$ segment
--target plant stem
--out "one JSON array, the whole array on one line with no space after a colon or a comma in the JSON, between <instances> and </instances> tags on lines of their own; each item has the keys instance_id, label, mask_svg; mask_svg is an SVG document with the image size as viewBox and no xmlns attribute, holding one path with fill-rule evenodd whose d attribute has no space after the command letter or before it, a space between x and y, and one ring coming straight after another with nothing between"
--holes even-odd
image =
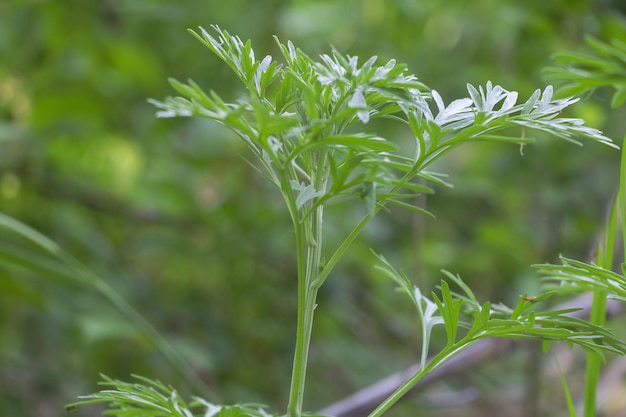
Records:
<instances>
[{"instance_id":1,"label":"plant stem","mask_svg":"<svg viewBox=\"0 0 626 417\"><path fill-rule=\"evenodd\" d=\"M445 349L434 357L432 359L425 367L421 367L414 375L409 378L389 396L373 411L367 417L379 417L387 411L414 387L417 383L447 360L469 347L474 342L470 341L466 342L462 340L451 347Z\"/></svg>"},{"instance_id":2,"label":"plant stem","mask_svg":"<svg viewBox=\"0 0 626 417\"><path fill-rule=\"evenodd\" d=\"M303 215L304 222L295 222L297 231L299 253L303 254L306 246L306 256L298 256L298 306L297 319L296 342L287 416L292 417L301 417L302 413L307 364L317 295L319 288L319 282L318 277L322 268L322 250L323 214L324 204L315 207L310 216ZM325 190L328 178L326 162L327 158L325 153L319 156L317 169L312 178L316 190ZM307 263L304 268L302 263Z\"/></svg>"},{"instance_id":3,"label":"plant stem","mask_svg":"<svg viewBox=\"0 0 626 417\"><path fill-rule=\"evenodd\" d=\"M602 361L601 356L594 352L587 352L586 357L585 384L584 399L584 417L596 417L596 405L597 389ZM592 305L590 315L590 322L599 326L603 326L605 322L607 295L605 292L596 291L593 295Z\"/></svg>"},{"instance_id":4,"label":"plant stem","mask_svg":"<svg viewBox=\"0 0 626 417\"><path fill-rule=\"evenodd\" d=\"M626 256L626 219L624 215L626 211L625 205L626 201L626 146L623 144L621 163L619 186L618 191L607 224L604 243L598 248L597 264L606 269L612 269L615 252L615 244L617 239L619 225L621 220L621 233L624 241L625 253ZM588 352L587 357L585 378L584 409L584 417L592 417L596 415L596 398L602 358ZM590 315L590 322L602 326L606 320L606 312L607 294L603 292L597 291L593 295L593 300Z\"/></svg>"},{"instance_id":5,"label":"plant stem","mask_svg":"<svg viewBox=\"0 0 626 417\"><path fill-rule=\"evenodd\" d=\"M615 245L618 234L618 220L621 210L619 206L621 199L622 191L620 186L608 218L604 241L603 243L599 245L596 262L601 267L610 270L612 270L615 251ZM596 404L597 390L602 362L602 358L597 353L589 352L586 356L585 385L584 396L584 417L594 417L596 414ZM607 292L602 291L594 291L589 321L599 326L604 326L606 321Z\"/></svg>"},{"instance_id":6,"label":"plant stem","mask_svg":"<svg viewBox=\"0 0 626 417\"><path fill-rule=\"evenodd\" d=\"M321 286L339 260L364 229L376 213L381 210L384 204L377 204L372 215L366 214L354 228L335 251L331 257L327 262L321 271L317 279L318 280L317 284ZM392 194L400 189L403 182L408 182L412 178L424 167L421 157L415 164L414 168L410 172L406 173L398 184L393 187L389 193Z\"/></svg>"},{"instance_id":7,"label":"plant stem","mask_svg":"<svg viewBox=\"0 0 626 417\"><path fill-rule=\"evenodd\" d=\"M307 291L305 304L303 308L298 307L298 321L296 339L297 337L295 350L289 403L287 413L287 417L300 417L302 414L302 408L306 375L306 371L311 335L317 291Z\"/></svg>"}]
</instances>

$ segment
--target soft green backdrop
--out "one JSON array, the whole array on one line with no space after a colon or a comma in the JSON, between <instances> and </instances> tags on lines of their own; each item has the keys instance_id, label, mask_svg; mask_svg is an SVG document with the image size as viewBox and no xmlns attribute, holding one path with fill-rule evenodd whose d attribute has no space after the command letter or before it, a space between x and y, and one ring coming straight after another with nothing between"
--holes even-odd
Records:
<instances>
[{"instance_id":1,"label":"soft green backdrop","mask_svg":"<svg viewBox=\"0 0 626 417\"><path fill-rule=\"evenodd\" d=\"M245 39L251 38L258 55L277 53L272 34L296 44L311 55L328 51L330 43L347 54L403 61L423 82L439 91L447 102L465 94L465 83L482 84L489 80L527 96L543 85L541 71L555 51L581 48L584 34L626 40L626 7L621 0L588 1L404 0L284 1L231 0L227 1L3 0L0 4L0 210L43 232L103 277L169 339L224 401L261 401L281 410L285 406L295 330L295 263L290 225L277 194L245 163L246 147L229 132L204 120L157 120L147 100L171 94L166 78L192 79L226 98L236 98L241 88L222 63L187 33L186 28L216 24ZM394 292L392 284L371 272L370 246L409 273L427 292L435 287L442 268L461 274L484 298L507 302L539 286L529 264L555 261L559 253L586 260L615 187L619 154L596 143L580 147L542 137L539 143L522 149L489 144L464 147L436 167L449 174L455 189L441 189L423 202L438 216L435 222L399 211L379 216L322 292L312 351L306 408L318 408L411 363L420 353L410 305ZM44 417L65 415L64 404L95 390L99 371L124 380L135 372L190 391L155 349L132 329L94 289L32 268L47 259L24 242L2 231L0 242L5 257L0 260L0 414ZM624 109L610 110L610 95L602 93L574 107L573 113L620 142L626 127ZM467 384L517 386L521 377L507 368L498 368ZM330 243L336 230L357 217L354 206L336 206L327 225ZM485 396L478 416L510 405L505 396ZM22 267L8 260L7 252L25 255ZM379 126L382 136L403 135ZM97 415L96 410L80 409L80 415Z\"/></svg>"}]
</instances>

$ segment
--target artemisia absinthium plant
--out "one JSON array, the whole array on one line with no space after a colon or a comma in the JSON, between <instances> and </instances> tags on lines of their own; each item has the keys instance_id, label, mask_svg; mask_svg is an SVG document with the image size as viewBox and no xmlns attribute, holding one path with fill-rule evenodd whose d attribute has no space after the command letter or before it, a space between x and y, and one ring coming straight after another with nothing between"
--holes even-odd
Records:
<instances>
[{"instance_id":1,"label":"artemisia absinthium plant","mask_svg":"<svg viewBox=\"0 0 626 417\"><path fill-rule=\"evenodd\" d=\"M445 184L441 175L427 170L432 163L464 143L476 141L506 142L521 145L532 143L531 132L538 131L573 142L584 137L613 147L611 141L597 130L584 126L584 120L558 117L561 111L578 100L574 99L554 99L552 86L536 91L527 101L518 103L518 94L491 83L478 87L467 85L468 96L446 104L438 92L430 89L394 60L379 64L376 56L363 61L336 51L313 59L289 42L276 41L281 53L281 63L270 55L258 60L251 45L213 25L213 34L201 28L191 33L231 68L246 89L245 99L227 103L213 91L206 92L195 82L169 81L180 95L160 101L149 100L159 108L158 117L205 117L227 127L244 140L256 160L253 164L264 178L277 188L284 201L293 224L297 262L298 295L297 329L292 377L286 415L290 417L302 417L308 353L318 291L342 256L373 217L388 205L395 205L432 217L431 213L412 204L418 194L433 192L432 185ZM391 266L382 256L378 256L383 271L398 283L415 305L422 320L423 339L421 369L369 415L380 416L425 375L476 341L488 337L520 338L566 341L598 354L605 350L624 353L625 345L604 328L567 316L570 311L534 312L527 298L521 298L517 306L511 309L501 305L481 304L457 275L447 274L448 279L463 290L461 294L454 294L443 280L440 295L432 294L432 301L411 284L410 280ZM256 405L218 406L196 398L188 407L172 388L142 378L136 385L105 378L104 384L113 388L86 397L80 404L102 402L110 404L109 414L124 417L149 415L190 416L270 416ZM328 250L323 244L324 207L334 198L361 198L367 208L366 213L338 247ZM412 150L405 152L391 140L371 131L369 121L381 118L403 125L414 140ZM436 325L444 326L448 340L446 347L430 361L426 360L431 329ZM553 294L548 293L536 297L542 299Z\"/></svg>"}]
</instances>

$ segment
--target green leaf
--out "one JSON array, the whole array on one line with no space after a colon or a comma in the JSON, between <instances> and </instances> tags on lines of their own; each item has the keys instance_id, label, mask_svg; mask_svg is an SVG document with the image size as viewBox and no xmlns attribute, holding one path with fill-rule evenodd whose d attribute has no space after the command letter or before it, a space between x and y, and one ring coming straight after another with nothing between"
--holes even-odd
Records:
<instances>
[{"instance_id":1,"label":"green leaf","mask_svg":"<svg viewBox=\"0 0 626 417\"><path fill-rule=\"evenodd\" d=\"M356 151L377 153L394 151L397 147L392 143L383 138L372 135L357 133L359 134L351 134L327 136L314 140L310 141L304 145L296 149L296 154L300 154L314 149L335 147L352 149Z\"/></svg>"},{"instance_id":2,"label":"green leaf","mask_svg":"<svg viewBox=\"0 0 626 417\"><path fill-rule=\"evenodd\" d=\"M434 214L422 208L396 199L391 198L389 199L385 199L384 201L397 206L414 212L429 218L433 220L437 220Z\"/></svg>"},{"instance_id":3,"label":"green leaf","mask_svg":"<svg viewBox=\"0 0 626 417\"><path fill-rule=\"evenodd\" d=\"M541 89L536 89L530 98L524 104L521 111L521 115L527 115L531 113L534 109L537 102L541 94Z\"/></svg>"},{"instance_id":4,"label":"green leaf","mask_svg":"<svg viewBox=\"0 0 626 417\"><path fill-rule=\"evenodd\" d=\"M297 209L299 209L308 202L314 198L318 197L323 195L325 192L317 190L311 185L303 182L298 183L297 181L292 180L291 182L292 190L297 191L296 203Z\"/></svg>"},{"instance_id":5,"label":"green leaf","mask_svg":"<svg viewBox=\"0 0 626 417\"><path fill-rule=\"evenodd\" d=\"M459 315L462 305L463 305L462 300L457 299L453 300L448 284L443 280L441 283L441 300L433 293L433 299L437 306L443 320L446 331L447 341L447 348L452 348L456 341L457 325L459 322Z\"/></svg>"},{"instance_id":6,"label":"green leaf","mask_svg":"<svg viewBox=\"0 0 626 417\"><path fill-rule=\"evenodd\" d=\"M67 405L65 409L74 410L81 406L100 403L104 403L110 405L105 414L121 417L165 416L172 417L192 417L201 414L206 417L275 417L278 415L265 412L263 405L255 404L217 405L195 396L192 401L188 404L181 398L177 391L170 386L166 386L159 381L135 375L132 376L139 381L132 383L111 379L105 375L101 375L103 381L99 384L108 388L87 396L80 397L80 401Z\"/></svg>"},{"instance_id":7,"label":"green leaf","mask_svg":"<svg viewBox=\"0 0 626 417\"><path fill-rule=\"evenodd\" d=\"M586 41L590 50L584 53L576 52L563 52L555 55L554 60L560 66L547 68L545 72L546 78L566 84L558 91L562 95L576 95L589 94L599 87L609 86L615 89L611 104L614 108L622 105L626 100L625 86L626 72L626 45L615 38L610 45L591 37L587 37Z\"/></svg>"},{"instance_id":8,"label":"green leaf","mask_svg":"<svg viewBox=\"0 0 626 417\"><path fill-rule=\"evenodd\" d=\"M620 107L622 105L626 102L626 83L622 83L624 84L619 84L615 85L615 90L616 90L612 97L611 103L611 107L614 108Z\"/></svg>"}]
</instances>

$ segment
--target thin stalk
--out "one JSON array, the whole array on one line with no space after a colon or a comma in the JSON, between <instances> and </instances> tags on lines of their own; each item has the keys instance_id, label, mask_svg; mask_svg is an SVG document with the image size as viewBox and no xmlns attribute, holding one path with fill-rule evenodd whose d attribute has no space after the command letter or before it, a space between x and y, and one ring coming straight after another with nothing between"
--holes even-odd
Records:
<instances>
[{"instance_id":1,"label":"thin stalk","mask_svg":"<svg viewBox=\"0 0 626 417\"><path fill-rule=\"evenodd\" d=\"M306 372L312 329L317 291L316 289L311 289L305 293L305 301L298 308L298 318L296 338L296 343L288 408L287 413L287 417L301 417L303 402L306 377Z\"/></svg>"},{"instance_id":2,"label":"thin stalk","mask_svg":"<svg viewBox=\"0 0 626 417\"><path fill-rule=\"evenodd\" d=\"M623 200L623 189L626 184L624 180L624 150L622 153L622 167L620 177L620 185L608 218L604 242L598 248L596 262L600 267L611 270L613 266L616 240L618 235L618 220L623 209L620 205ZM586 354L586 362L583 417L594 417L596 414L596 403L597 391L602 363L602 358L596 353L590 352ZM607 293L603 291L594 291L589 321L593 324L604 327L606 320Z\"/></svg>"},{"instance_id":3,"label":"thin stalk","mask_svg":"<svg viewBox=\"0 0 626 417\"><path fill-rule=\"evenodd\" d=\"M381 403L377 408L368 415L368 417L379 417L387 411L405 395L422 379L433 371L447 360L471 346L473 342L471 341L464 343L461 341L450 348L447 348L438 354L425 366L408 379Z\"/></svg>"},{"instance_id":4,"label":"thin stalk","mask_svg":"<svg viewBox=\"0 0 626 417\"><path fill-rule=\"evenodd\" d=\"M372 412L367 417L379 417L386 412L398 401L411 390L413 386L419 382L427 373L420 371L413 376L399 387L393 394L388 397Z\"/></svg>"},{"instance_id":5,"label":"thin stalk","mask_svg":"<svg viewBox=\"0 0 626 417\"><path fill-rule=\"evenodd\" d=\"M368 214L364 216L343 241L328 260L319 274L315 283L318 287L322 285L324 281L347 250L360 234L365 227L374 216L385 206L385 202L380 202L374 209L373 215ZM427 164L424 162L425 156L421 156L415 163L412 169L405 174L389 192L389 194L393 194L402 188L405 183L409 181L426 168Z\"/></svg>"},{"instance_id":6,"label":"thin stalk","mask_svg":"<svg viewBox=\"0 0 626 417\"><path fill-rule=\"evenodd\" d=\"M318 276L315 283L316 287L321 286L339 260L369 222L373 218L369 215L365 215L358 224L349 234L340 245L328 261ZM380 209L377 206L375 213Z\"/></svg>"},{"instance_id":7,"label":"thin stalk","mask_svg":"<svg viewBox=\"0 0 626 417\"><path fill-rule=\"evenodd\" d=\"M322 251L323 213L324 205L318 205L310 216L303 215L304 220L296 225L298 240L299 252L306 250L306 257L298 257L298 304L296 341L287 415L289 417L301 417L302 413L306 373L317 294L319 287L316 283L321 269ZM327 166L327 155L325 153L319 156L316 175L313 176L313 182L316 190L325 190L328 181Z\"/></svg>"},{"instance_id":8,"label":"thin stalk","mask_svg":"<svg viewBox=\"0 0 626 417\"><path fill-rule=\"evenodd\" d=\"M299 245L308 244L310 249L307 254L305 279L301 279L301 267L302 257L298 257L299 268L298 309L296 343L287 417L301 417L308 355L317 292L336 264L373 217L369 214L364 216L339 246L325 265L321 265L323 204L317 205L313 199L311 212L304 212L299 222L294 221L295 228L300 231L300 236L305 235L310 231L312 239L298 240ZM327 155L323 154L318 160L317 173L313 173L312 177L316 190L325 190L328 179ZM415 162L414 167L392 188L391 193L398 191L406 181L410 181L415 175L427 165L422 157ZM386 405L390 406L406 393L397 391L380 406ZM383 207L385 203L375 206L374 215ZM411 386L418 382L412 379L406 383ZM421 373L414 377L418 380L422 377Z\"/></svg>"},{"instance_id":9,"label":"thin stalk","mask_svg":"<svg viewBox=\"0 0 626 417\"><path fill-rule=\"evenodd\" d=\"M621 226L622 236L623 262L626 263L626 137L625 135L622 145L622 149L620 173L620 183L617 200L618 200L618 218L620 222Z\"/></svg>"},{"instance_id":10,"label":"thin stalk","mask_svg":"<svg viewBox=\"0 0 626 417\"><path fill-rule=\"evenodd\" d=\"M597 261L598 265L606 269L612 269L615 251L615 246L618 233L619 223L621 219L621 233L623 241L625 260L626 258L626 148L626 140L622 147L622 151L619 186L618 191L608 221L606 234L604 243L598 252L598 257ZM585 390L584 417L593 417L596 413L596 404L597 388L599 380L601 364L601 358L597 355L589 353L587 355L585 381ZM590 314L590 322L599 325L604 325L606 318L606 310L607 294L603 292L594 292L593 301Z\"/></svg>"},{"instance_id":11,"label":"thin stalk","mask_svg":"<svg viewBox=\"0 0 626 417\"><path fill-rule=\"evenodd\" d=\"M596 404L597 390L602 362L601 356L594 352L587 352L586 357L585 384L584 395L584 417L592 417L596 416ZM596 291L593 296L592 306L590 316L590 322L597 325L602 326L605 324L605 319L607 296L606 292Z\"/></svg>"}]
</instances>

